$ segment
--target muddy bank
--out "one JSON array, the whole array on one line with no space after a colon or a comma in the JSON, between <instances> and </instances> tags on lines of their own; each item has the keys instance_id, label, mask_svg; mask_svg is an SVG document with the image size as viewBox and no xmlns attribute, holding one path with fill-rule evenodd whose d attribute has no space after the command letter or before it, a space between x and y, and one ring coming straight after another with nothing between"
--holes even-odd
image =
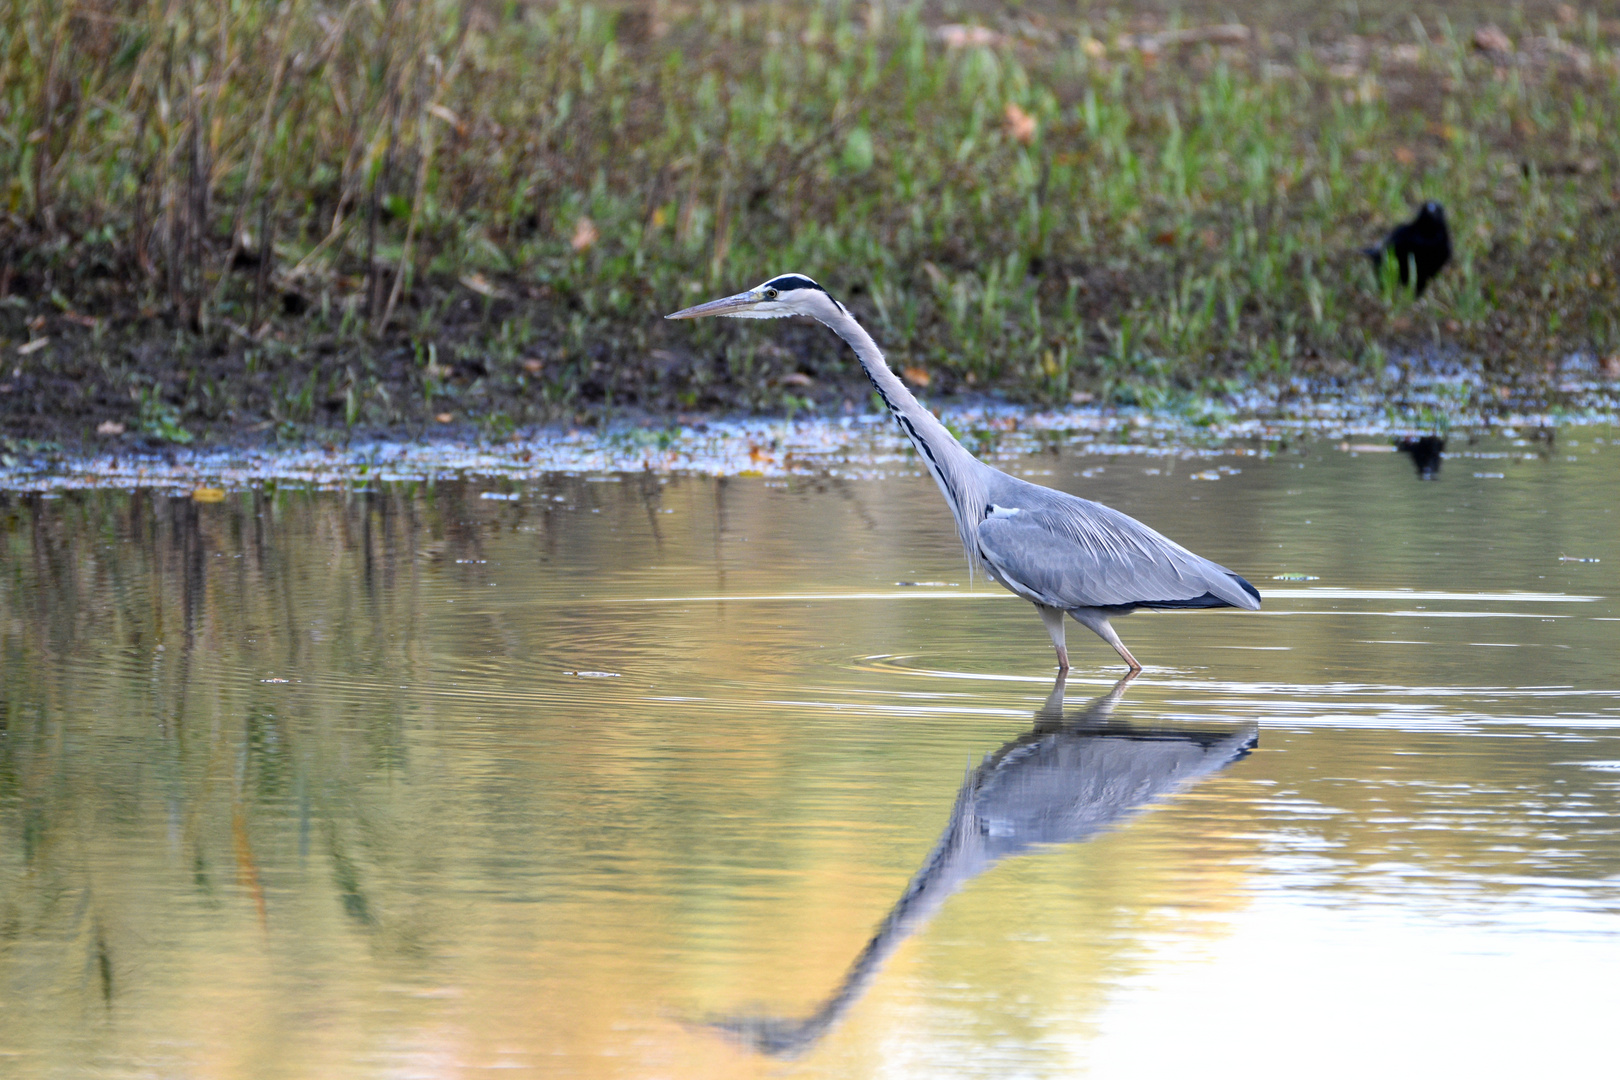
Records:
<instances>
[{"instance_id":1,"label":"muddy bank","mask_svg":"<svg viewBox=\"0 0 1620 1080\"><path fill-rule=\"evenodd\" d=\"M323 441L289 440L279 445L263 431L227 444L182 446L116 436L73 452L12 443L0 457L0 492L47 493L92 488L145 488L208 500L256 486L353 489L380 483L428 483L456 477L516 483L546 474L659 476L679 473L721 476L876 478L917 469L916 459L886 414L865 412L843 415L674 421L628 418L592 427L570 425L535 428L489 440L454 424L434 425L425 438L354 435ZM1600 440L1620 423L1620 384L1568 375L1554 386L1563 403L1554 405L1471 379L1465 371L1443 370L1407 380L1395 408L1386 393L1346 393L1331 397L1249 393L1227 407L1195 399L1179 410L1095 407L1041 410L986 403L947 403L940 416L973 453L1005 465L1058 449L1107 456L1140 456L1182 459L1298 453L1308 444L1329 444L1349 453L1389 452L1418 440L1466 457L1488 443L1501 453L1546 456L1571 440Z\"/></svg>"},{"instance_id":2,"label":"muddy bank","mask_svg":"<svg viewBox=\"0 0 1620 1080\"><path fill-rule=\"evenodd\" d=\"M540 344L519 352L498 346L500 331L517 317L562 320L566 313L534 302L465 300L449 305L434 341L425 347L406 338L379 344L284 326L254 339L231 330L207 340L152 319L83 318L70 312L33 320L34 348L11 349L0 377L0 446L12 459L55 451L77 456L190 448L244 449L452 439L494 443L571 430L663 429L749 414L771 419L857 417L871 409L871 390L848 348L808 319L773 322L769 336L751 327L721 327L699 336L659 321L632 335L652 344L626 349L607 341L575 359ZM1539 365L1493 364L1441 346L1388 354L1380 369L1309 370L1264 382L1168 380L1164 383L1072 391L1069 406L1130 414L1139 411L1201 426L1244 417L1327 414L1377 417L1412 429L1443 430L1461 417L1572 416L1603 410L1620 381L1620 357L1577 351ZM982 391L913 366L903 370L921 397L935 407L969 413L1006 408L1041 409L1024 394Z\"/></svg>"}]
</instances>

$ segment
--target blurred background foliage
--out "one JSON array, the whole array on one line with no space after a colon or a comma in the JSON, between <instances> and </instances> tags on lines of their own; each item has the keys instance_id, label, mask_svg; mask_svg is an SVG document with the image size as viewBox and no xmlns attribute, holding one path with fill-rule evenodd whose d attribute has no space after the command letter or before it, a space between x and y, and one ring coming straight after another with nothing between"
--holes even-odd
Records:
<instances>
[{"instance_id":1,"label":"blurred background foliage","mask_svg":"<svg viewBox=\"0 0 1620 1080\"><path fill-rule=\"evenodd\" d=\"M1120 11L1082 4L475 3L19 0L0 14L0 341L8 355L0 409L16 431L60 437L116 427L163 442L205 433L477 421L486 432L635 405L661 410L848 408L865 400L852 362L815 327L663 326L662 313L790 269L816 276L868 321L896 367L933 393L988 389L1019 400L1146 403L1305 376L1354 380L1418 350L1481 358L1506 379L1534 376L1570 359L1619 375L1620 20L1566 5L1233 5ZM1457 256L1420 304L1377 276L1359 251L1431 197L1449 208Z\"/></svg>"}]
</instances>

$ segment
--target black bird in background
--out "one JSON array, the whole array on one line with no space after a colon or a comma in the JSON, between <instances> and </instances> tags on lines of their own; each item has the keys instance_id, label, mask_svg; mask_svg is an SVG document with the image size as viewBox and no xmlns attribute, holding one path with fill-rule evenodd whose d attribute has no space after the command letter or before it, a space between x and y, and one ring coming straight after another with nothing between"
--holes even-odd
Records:
<instances>
[{"instance_id":1,"label":"black bird in background","mask_svg":"<svg viewBox=\"0 0 1620 1080\"><path fill-rule=\"evenodd\" d=\"M1393 253L1398 266L1399 282L1403 285L1413 284L1413 275L1415 271L1415 297L1421 297L1428 283L1450 259L1452 249L1444 211L1440 204L1431 200L1423 204L1417 215L1411 222L1398 226L1378 245L1362 250L1372 259L1376 274L1381 269L1386 253Z\"/></svg>"},{"instance_id":2,"label":"black bird in background","mask_svg":"<svg viewBox=\"0 0 1620 1080\"><path fill-rule=\"evenodd\" d=\"M1402 437L1396 443L1396 450L1410 455L1420 480L1435 480L1439 475L1443 453L1446 443L1443 437L1432 435Z\"/></svg>"}]
</instances>

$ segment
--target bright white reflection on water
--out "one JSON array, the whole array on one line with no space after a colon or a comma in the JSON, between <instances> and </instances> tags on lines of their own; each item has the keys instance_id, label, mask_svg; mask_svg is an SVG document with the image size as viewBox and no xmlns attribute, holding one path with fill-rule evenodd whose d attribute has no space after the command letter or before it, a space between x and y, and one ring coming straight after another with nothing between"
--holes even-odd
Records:
<instances>
[{"instance_id":1,"label":"bright white reflection on water","mask_svg":"<svg viewBox=\"0 0 1620 1080\"><path fill-rule=\"evenodd\" d=\"M1614 431L1588 428L1532 454L1503 442L1461 446L1429 483L1403 457L1306 443L1270 457L1124 460L1045 452L1014 469L1122 508L1250 578L1266 597L1261 613L1137 614L1118 629L1148 670L1124 687L1111 649L1074 630L1075 671L1055 698L1050 645L1030 606L967 576L948 516L929 480L550 475L326 492L253 489L210 504L139 490L0 497L0 1076L460 1076L488 1068L580 1077L872 1076L1539 1075L1602 1070L1610 1058L1620 944L1620 528Z\"/></svg>"}]
</instances>

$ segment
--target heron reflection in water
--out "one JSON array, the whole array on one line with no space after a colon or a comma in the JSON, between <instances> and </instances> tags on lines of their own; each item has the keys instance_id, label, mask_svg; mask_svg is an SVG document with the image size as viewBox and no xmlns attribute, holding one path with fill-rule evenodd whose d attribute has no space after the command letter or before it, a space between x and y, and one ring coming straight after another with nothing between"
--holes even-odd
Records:
<instances>
[{"instance_id":1,"label":"heron reflection in water","mask_svg":"<svg viewBox=\"0 0 1620 1080\"><path fill-rule=\"evenodd\" d=\"M1085 842L1128 818L1133 812L1242 758L1258 743L1254 725L1223 731L1135 727L1110 721L1110 715L1134 675L1126 675L1109 692L1065 713L1065 677L1060 674L1032 729L993 752L965 779L945 828L933 850L838 985L814 1012L803 1018L740 1016L711 1021L709 1026L766 1055L787 1058L803 1054L838 1023L872 981L884 962L908 936L922 927L951 895L1002 859L1025 853L1039 845Z\"/></svg>"}]
</instances>

